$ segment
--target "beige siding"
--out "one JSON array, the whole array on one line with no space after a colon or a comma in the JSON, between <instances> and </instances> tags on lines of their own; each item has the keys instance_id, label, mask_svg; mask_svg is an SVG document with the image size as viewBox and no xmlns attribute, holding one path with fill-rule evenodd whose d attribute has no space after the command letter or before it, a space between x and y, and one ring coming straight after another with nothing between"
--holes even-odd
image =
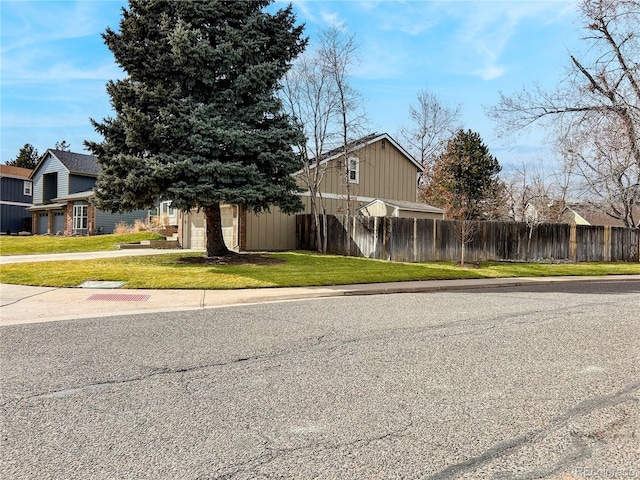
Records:
<instances>
[{"instance_id":1,"label":"beige siding","mask_svg":"<svg viewBox=\"0 0 640 480\"><path fill-rule=\"evenodd\" d=\"M362 214L366 216L379 217L383 217L392 215L393 209L389 209L383 202L377 201L368 206L367 206L366 210L361 210Z\"/></svg>"},{"instance_id":2,"label":"beige siding","mask_svg":"<svg viewBox=\"0 0 640 480\"><path fill-rule=\"evenodd\" d=\"M353 201L352 213L375 198L391 199L415 202L417 198L416 184L418 168L397 149L390 141L382 140L373 143L348 156L359 158L359 184L350 183L351 197L362 197ZM295 249L295 215L283 215L276 207L271 212L258 215L246 212L246 250L286 250ZM328 214L343 214L347 212L345 181L345 172L336 159L327 163L327 171L321 185L321 191L325 194L324 205ZM302 195L301 199L305 207L303 213L311 213L309 195ZM298 177L298 184L306 189L304 183Z\"/></svg>"},{"instance_id":3,"label":"beige siding","mask_svg":"<svg viewBox=\"0 0 640 480\"><path fill-rule=\"evenodd\" d=\"M274 207L270 213L256 214L247 212L246 239L245 249L250 251L263 250L291 250L295 249L295 215L287 215L282 213L278 208Z\"/></svg>"},{"instance_id":4,"label":"beige siding","mask_svg":"<svg viewBox=\"0 0 640 480\"><path fill-rule=\"evenodd\" d=\"M361 197L391 199L409 201L413 202L417 201L417 178L418 168L411 162L396 148L389 142L385 140L385 148L382 148L382 141L378 141L348 156L356 156L360 159L359 168L359 184L350 183L351 195ZM333 160L327 163L327 171L321 187L322 191L346 196L345 179L345 171L338 160Z\"/></svg>"}]
</instances>

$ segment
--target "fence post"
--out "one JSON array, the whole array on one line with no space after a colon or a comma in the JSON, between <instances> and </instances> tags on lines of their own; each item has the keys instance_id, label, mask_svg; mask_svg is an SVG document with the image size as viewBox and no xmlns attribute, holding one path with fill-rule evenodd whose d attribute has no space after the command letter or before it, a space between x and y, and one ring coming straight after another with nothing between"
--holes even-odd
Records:
<instances>
[{"instance_id":1,"label":"fence post","mask_svg":"<svg viewBox=\"0 0 640 480\"><path fill-rule=\"evenodd\" d=\"M432 256L431 261L436 261L440 259L436 257L437 251L436 240L437 242L437 234L438 220L434 218L433 221L433 235L432 252Z\"/></svg>"},{"instance_id":2,"label":"fence post","mask_svg":"<svg viewBox=\"0 0 640 480\"><path fill-rule=\"evenodd\" d=\"M387 226L386 227L387 220L387 216L383 217L382 230L382 242L381 255L381 259L386 260L386 248L387 230L386 232Z\"/></svg>"},{"instance_id":3,"label":"fence post","mask_svg":"<svg viewBox=\"0 0 640 480\"><path fill-rule=\"evenodd\" d=\"M417 218L414 218L413 221L413 262L417 262Z\"/></svg>"},{"instance_id":4,"label":"fence post","mask_svg":"<svg viewBox=\"0 0 640 480\"><path fill-rule=\"evenodd\" d=\"M577 261L577 228L576 224L570 224L570 236L569 257L570 261L575 262Z\"/></svg>"}]
</instances>

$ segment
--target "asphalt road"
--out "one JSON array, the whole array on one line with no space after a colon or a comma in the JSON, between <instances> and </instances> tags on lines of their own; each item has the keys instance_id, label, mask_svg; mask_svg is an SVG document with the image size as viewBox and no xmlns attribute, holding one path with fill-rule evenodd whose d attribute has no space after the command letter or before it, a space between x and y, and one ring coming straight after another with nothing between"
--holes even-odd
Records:
<instances>
[{"instance_id":1,"label":"asphalt road","mask_svg":"<svg viewBox=\"0 0 640 480\"><path fill-rule=\"evenodd\" d=\"M0 327L2 430L0 478L85 479L325 478L530 479L640 478L640 282L615 282L323 299L162 314L110 317Z\"/></svg>"}]
</instances>

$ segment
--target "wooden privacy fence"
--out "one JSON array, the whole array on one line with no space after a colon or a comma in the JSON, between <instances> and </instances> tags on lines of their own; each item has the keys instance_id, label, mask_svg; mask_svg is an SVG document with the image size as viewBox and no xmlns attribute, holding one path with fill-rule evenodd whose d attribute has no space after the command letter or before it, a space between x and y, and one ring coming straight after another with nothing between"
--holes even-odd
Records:
<instances>
[{"instance_id":1,"label":"wooden privacy fence","mask_svg":"<svg viewBox=\"0 0 640 480\"><path fill-rule=\"evenodd\" d=\"M562 260L579 262L586 261L639 261L639 229L614 227L559 224L542 224L529 228L526 223L510 222L474 222L473 234L465 245L465 261L473 262L486 261L553 261ZM327 253L338 254L406 262L447 261L459 261L461 253L460 225L457 221L386 217L352 217L327 215ZM311 215L297 215L296 220L296 246L302 250L316 250L316 238Z\"/></svg>"}]
</instances>

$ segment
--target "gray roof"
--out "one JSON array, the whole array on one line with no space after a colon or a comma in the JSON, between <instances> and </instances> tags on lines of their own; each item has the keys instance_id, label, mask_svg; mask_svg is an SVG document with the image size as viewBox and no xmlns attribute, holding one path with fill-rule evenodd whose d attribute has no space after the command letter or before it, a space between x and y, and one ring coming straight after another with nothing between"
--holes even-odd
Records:
<instances>
[{"instance_id":1,"label":"gray roof","mask_svg":"<svg viewBox=\"0 0 640 480\"><path fill-rule=\"evenodd\" d=\"M70 173L91 176L98 176L100 172L100 168L97 157L90 155L83 154L53 149L47 150L53 155L60 160L69 171Z\"/></svg>"},{"instance_id":2,"label":"gray roof","mask_svg":"<svg viewBox=\"0 0 640 480\"><path fill-rule=\"evenodd\" d=\"M29 207L28 206L25 210L29 211L50 210L56 210L65 208L68 205L65 203L49 203L47 204L40 204Z\"/></svg>"},{"instance_id":3,"label":"gray roof","mask_svg":"<svg viewBox=\"0 0 640 480\"><path fill-rule=\"evenodd\" d=\"M445 210L435 207L425 203L421 203L405 201L395 200L380 199L376 199L361 208L364 208L371 204L379 201L389 206L403 210L422 212L433 213L445 213Z\"/></svg>"},{"instance_id":4,"label":"gray roof","mask_svg":"<svg viewBox=\"0 0 640 480\"><path fill-rule=\"evenodd\" d=\"M52 200L55 202L69 201L78 200L85 200L90 198L94 196L94 191L92 188L91 190L75 193L60 197L57 197Z\"/></svg>"}]
</instances>

